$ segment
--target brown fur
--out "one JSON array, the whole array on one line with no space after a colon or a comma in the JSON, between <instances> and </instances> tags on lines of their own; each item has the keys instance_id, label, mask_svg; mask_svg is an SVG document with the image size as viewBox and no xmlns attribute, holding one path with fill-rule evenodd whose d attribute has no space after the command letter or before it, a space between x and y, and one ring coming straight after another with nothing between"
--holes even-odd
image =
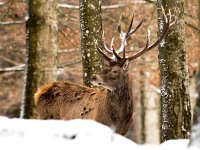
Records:
<instances>
[{"instance_id":1,"label":"brown fur","mask_svg":"<svg viewBox=\"0 0 200 150\"><path fill-rule=\"evenodd\" d=\"M118 67L112 67L105 71L109 74L104 73L105 70L93 79L95 83L105 84L101 86L109 87L110 91L104 88L90 88L85 86L81 86L73 83L67 82L58 82L50 83L40 88L35 95L35 102L41 119L60 119L67 120L79 118L84 119L92 119L109 126L113 126L116 127L116 132L124 135L132 124L132 97L131 88L129 84L129 80L128 75L129 74L125 75L121 67L117 66ZM110 79L111 77L117 79L112 81Z\"/></svg>"}]
</instances>

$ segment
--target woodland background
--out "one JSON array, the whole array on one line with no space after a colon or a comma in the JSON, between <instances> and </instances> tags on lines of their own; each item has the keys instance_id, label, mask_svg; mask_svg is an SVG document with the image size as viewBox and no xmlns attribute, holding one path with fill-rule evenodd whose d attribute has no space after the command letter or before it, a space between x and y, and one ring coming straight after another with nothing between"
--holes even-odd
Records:
<instances>
[{"instance_id":1,"label":"woodland background","mask_svg":"<svg viewBox=\"0 0 200 150\"><path fill-rule=\"evenodd\" d=\"M21 0L1 0L0 3L0 115L11 117L19 117L20 106L23 94L24 84L24 70L26 41L25 26L25 14L26 10L25 5L25 1ZM134 133L139 132L144 135L139 138L138 142L153 143L159 143L159 120L150 119L154 116L158 118L160 109L159 106L159 87L160 81L158 61L158 52L157 48L155 48L130 64L130 72L133 78L134 94L136 107L134 115L135 119L146 119L145 124L138 126L138 130ZM102 0L102 6L110 6L102 9L103 27L105 35L106 43L108 46L113 36L116 38L115 46L119 46L119 37L117 29L120 19L121 13L124 16L121 21L123 27L128 27L133 11L135 14L135 20L133 26L138 24L140 20L144 18L144 23L140 30L132 37L127 48L131 51L136 50L145 44L147 28L151 29L151 36L152 42L157 36L157 12L155 4L151 1L133 0L123 0L125 1L112 0L108 1ZM58 80L69 80L76 83L82 84L82 69L80 47L80 32L78 0L60 0L59 4L68 4L75 7L71 7L65 8L60 5L59 12L59 41L58 62L59 66L58 75ZM186 0L185 12L186 34L186 43L187 57L190 79L190 93L191 101L194 101L196 97L194 76L199 64L200 57L199 46L199 37L197 12L199 8L197 0ZM145 114L143 118L139 117L141 114ZM142 101L144 105L140 105Z\"/></svg>"}]
</instances>

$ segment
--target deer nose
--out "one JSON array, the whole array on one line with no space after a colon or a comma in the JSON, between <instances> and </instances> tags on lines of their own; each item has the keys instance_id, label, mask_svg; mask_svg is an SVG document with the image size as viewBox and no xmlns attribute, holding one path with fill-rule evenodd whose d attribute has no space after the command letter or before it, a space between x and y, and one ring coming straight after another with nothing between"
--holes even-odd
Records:
<instances>
[{"instance_id":1,"label":"deer nose","mask_svg":"<svg viewBox=\"0 0 200 150\"><path fill-rule=\"evenodd\" d=\"M92 76L91 79L91 81L96 81L97 79L97 77L96 76Z\"/></svg>"}]
</instances>

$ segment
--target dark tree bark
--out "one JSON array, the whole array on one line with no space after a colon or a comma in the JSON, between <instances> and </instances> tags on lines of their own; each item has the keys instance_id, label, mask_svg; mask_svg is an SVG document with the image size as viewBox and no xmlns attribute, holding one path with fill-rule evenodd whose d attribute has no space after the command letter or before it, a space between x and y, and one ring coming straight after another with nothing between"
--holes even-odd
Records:
<instances>
[{"instance_id":1,"label":"dark tree bark","mask_svg":"<svg viewBox=\"0 0 200 150\"><path fill-rule=\"evenodd\" d=\"M161 142L171 139L179 139L188 138L190 134L191 124L191 110L189 94L189 78L187 64L186 60L185 39L184 14L184 0L157 0L158 11L159 33L163 32L162 31L162 27L161 12L161 7L162 5L167 13L171 9L172 14L176 15L177 19L177 25L172 28L168 33L163 41L159 46L159 63L161 75Z\"/></svg>"},{"instance_id":2,"label":"dark tree bark","mask_svg":"<svg viewBox=\"0 0 200 150\"><path fill-rule=\"evenodd\" d=\"M33 98L37 88L46 83L51 82L56 80L57 63L56 59L57 53L57 33L58 29L57 24L57 0L27 0L27 6L28 10L27 15L28 20L26 22L26 29L27 37L26 41L27 46L26 51L26 74L24 94L21 106L21 118L33 118L34 116L33 110L34 106L34 102Z\"/></svg>"},{"instance_id":3,"label":"dark tree bark","mask_svg":"<svg viewBox=\"0 0 200 150\"><path fill-rule=\"evenodd\" d=\"M195 79L196 77L196 90L198 95L196 101L196 105L194 109L193 118L193 123L190 139L189 146L194 146L200 148L200 141L199 143L200 139L200 58L199 56L199 61L198 63L199 67L196 74ZM200 0L198 0L198 18L199 22L198 27L200 30ZM200 34L199 36L199 47L200 45ZM200 55L200 52L199 53Z\"/></svg>"},{"instance_id":4,"label":"dark tree bark","mask_svg":"<svg viewBox=\"0 0 200 150\"><path fill-rule=\"evenodd\" d=\"M80 18L81 38L81 50L82 54L83 70L83 76L84 84L87 86L92 86L90 80L93 75L99 72L102 67L102 62L100 57L96 50L95 43L96 39L98 42L98 44L101 48L102 42L102 26L101 7L101 1L99 0L80 0Z\"/></svg>"}]
</instances>

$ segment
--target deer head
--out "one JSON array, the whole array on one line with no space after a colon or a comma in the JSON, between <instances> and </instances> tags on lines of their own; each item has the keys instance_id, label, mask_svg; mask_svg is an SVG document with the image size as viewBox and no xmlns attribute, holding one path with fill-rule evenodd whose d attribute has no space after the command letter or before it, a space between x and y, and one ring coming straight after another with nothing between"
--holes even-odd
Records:
<instances>
[{"instance_id":1,"label":"deer head","mask_svg":"<svg viewBox=\"0 0 200 150\"><path fill-rule=\"evenodd\" d=\"M121 47L117 50L115 50L114 47L113 43L114 41L114 37L111 41L111 48L108 48L105 43L104 38L103 37L103 42L104 50L103 50L98 46L96 41L96 48L106 61L107 61L105 69L102 70L98 75L94 76L91 80L94 85L102 86L110 90L112 90L119 82L120 81L124 79L128 72L129 61L130 62L141 56L143 54L157 46L162 40L171 27L176 24L176 19L173 15L173 20L172 17L170 9L169 12L166 16L164 9L162 7L163 19L163 30L160 36L154 43L150 44L150 31L148 28L147 34L147 38L145 46L140 50L136 53L135 53L130 56L126 56L126 52L125 47L127 45L127 41L129 37L139 29L143 22L143 20L137 25L135 29L132 29L132 26L134 18L134 13L133 15L129 26L127 31L123 32L121 28L121 25L118 26L118 31L120 35L121 43ZM122 52L122 56L120 55Z\"/></svg>"}]
</instances>

